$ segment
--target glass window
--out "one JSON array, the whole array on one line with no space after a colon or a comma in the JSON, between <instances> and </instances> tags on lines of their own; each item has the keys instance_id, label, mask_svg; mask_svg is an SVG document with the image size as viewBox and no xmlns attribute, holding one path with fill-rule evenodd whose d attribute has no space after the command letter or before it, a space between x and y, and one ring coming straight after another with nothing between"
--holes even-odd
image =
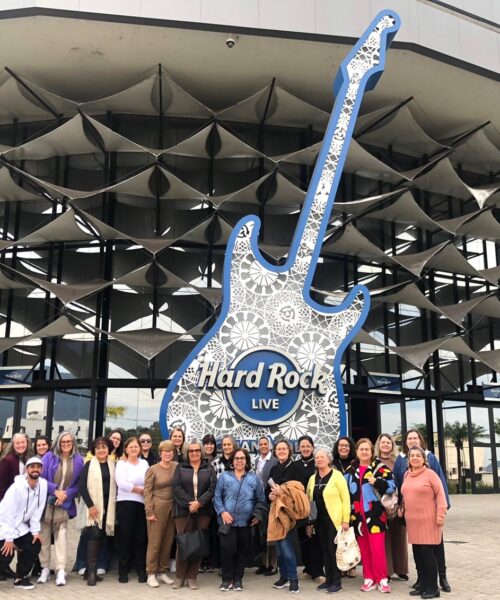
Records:
<instances>
[{"instance_id":1,"label":"glass window","mask_svg":"<svg viewBox=\"0 0 500 600\"><path fill-rule=\"evenodd\" d=\"M411 429L415 429L419 431L427 442L428 433L426 423L426 409L424 400L413 400L405 402L406 416L406 422L407 430Z\"/></svg>"},{"instance_id":2,"label":"glass window","mask_svg":"<svg viewBox=\"0 0 500 600\"><path fill-rule=\"evenodd\" d=\"M494 427L495 439L496 443L500 443L500 408L494 408L493 411L493 419Z\"/></svg>"},{"instance_id":3,"label":"glass window","mask_svg":"<svg viewBox=\"0 0 500 600\"><path fill-rule=\"evenodd\" d=\"M489 409L486 407L481 407L471 406L471 426L472 443L490 443L490 438Z\"/></svg>"},{"instance_id":4,"label":"glass window","mask_svg":"<svg viewBox=\"0 0 500 600\"><path fill-rule=\"evenodd\" d=\"M443 404L443 418L447 472L448 485L450 493L465 493L471 491L471 477L468 436L466 407L464 402L454 401L445 401Z\"/></svg>"},{"instance_id":5,"label":"glass window","mask_svg":"<svg viewBox=\"0 0 500 600\"><path fill-rule=\"evenodd\" d=\"M54 395L54 408L52 428L52 437L53 441L61 431L69 430L74 433L76 437L80 452L85 453L87 449L89 430L90 396L90 390L86 389L67 389L69 390L56 391Z\"/></svg>"},{"instance_id":6,"label":"glass window","mask_svg":"<svg viewBox=\"0 0 500 600\"><path fill-rule=\"evenodd\" d=\"M14 411L15 401L15 394L6 394L2 393L0 396L0 438L5 439L11 439L13 432Z\"/></svg>"},{"instance_id":7,"label":"glass window","mask_svg":"<svg viewBox=\"0 0 500 600\"><path fill-rule=\"evenodd\" d=\"M107 394L105 416L105 426L107 431L118 427L124 429L127 437L141 432L146 429L150 431L155 444L162 440L159 423L159 414L161 403L165 390L155 390L152 398L150 388L129 389L117 388L109 388Z\"/></svg>"},{"instance_id":8,"label":"glass window","mask_svg":"<svg viewBox=\"0 0 500 600\"><path fill-rule=\"evenodd\" d=\"M401 406L399 401L395 402L388 402L380 401L380 415L381 433L388 433L396 437L398 442L401 437L402 424L401 415Z\"/></svg>"},{"instance_id":9,"label":"glass window","mask_svg":"<svg viewBox=\"0 0 500 600\"><path fill-rule=\"evenodd\" d=\"M20 431L24 431L32 440L36 435L37 430L42 430L45 434L47 423L47 414L49 402L49 396L45 393L23 394L21 408Z\"/></svg>"},{"instance_id":10,"label":"glass window","mask_svg":"<svg viewBox=\"0 0 500 600\"><path fill-rule=\"evenodd\" d=\"M474 447L474 462L475 468L474 473L474 477L477 489L489 489L494 488L494 468L497 468L493 464L492 453L492 449L488 447Z\"/></svg>"}]
</instances>

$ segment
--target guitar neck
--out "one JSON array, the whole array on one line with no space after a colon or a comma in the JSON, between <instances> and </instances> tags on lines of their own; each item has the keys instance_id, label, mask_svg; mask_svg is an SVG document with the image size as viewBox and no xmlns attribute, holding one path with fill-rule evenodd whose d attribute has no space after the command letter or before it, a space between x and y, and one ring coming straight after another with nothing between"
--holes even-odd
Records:
<instances>
[{"instance_id":1,"label":"guitar neck","mask_svg":"<svg viewBox=\"0 0 500 600\"><path fill-rule=\"evenodd\" d=\"M375 19L342 64L334 86L337 90L335 104L329 122L292 243L289 260L290 268L295 278L303 280L304 288L310 288L316 264L339 183L364 91L373 87L383 68L386 49L399 26L399 17L384 11Z\"/></svg>"}]
</instances>

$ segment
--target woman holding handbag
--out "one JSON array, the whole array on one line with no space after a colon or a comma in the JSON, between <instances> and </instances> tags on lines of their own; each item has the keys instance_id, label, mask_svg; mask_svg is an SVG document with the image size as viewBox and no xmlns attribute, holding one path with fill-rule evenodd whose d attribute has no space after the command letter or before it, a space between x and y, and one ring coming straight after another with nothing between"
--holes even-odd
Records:
<instances>
[{"instance_id":1,"label":"woman holding handbag","mask_svg":"<svg viewBox=\"0 0 500 600\"><path fill-rule=\"evenodd\" d=\"M406 530L403 519L396 514L390 520L390 524L386 536L386 552L388 575L391 576L395 574L398 579L404 581L408 581L408 548ZM375 445L375 456L381 460L393 472L396 458L396 446L392 437L389 434L383 433L377 438Z\"/></svg>"},{"instance_id":2,"label":"woman holding handbag","mask_svg":"<svg viewBox=\"0 0 500 600\"><path fill-rule=\"evenodd\" d=\"M75 435L69 431L63 431L58 436L51 451L47 452L42 459L43 465L42 477L47 480L49 494L41 528L42 546L39 556L42 570L37 583L46 583L50 578L51 535L54 534L54 540L56 579L56 585L61 586L66 585L66 578L65 569L67 553L67 536L68 520L74 518L77 513L75 499L79 491L79 479L83 466L83 459L78 453Z\"/></svg>"},{"instance_id":3,"label":"woman holding handbag","mask_svg":"<svg viewBox=\"0 0 500 600\"><path fill-rule=\"evenodd\" d=\"M375 457L373 443L367 438L361 438L356 444L356 459L347 470L345 474L351 499L351 525L354 527L361 553L364 581L360 590L366 592L377 589L385 594L391 592L388 581L385 547L385 533L387 529L387 514L379 497L386 493L393 493L396 489L391 470Z\"/></svg>"},{"instance_id":4,"label":"woman holding handbag","mask_svg":"<svg viewBox=\"0 0 500 600\"><path fill-rule=\"evenodd\" d=\"M230 471L224 471L218 479L214 499L214 506L220 521L219 533L220 537L222 572L222 582L220 586L221 591L232 589L239 591L243 590L242 581L250 543L250 527L257 525L258 521L253 515L256 503L265 504L264 491L260 481L255 473L249 472L251 468L251 460L247 449L237 449L232 453L231 460L234 470Z\"/></svg>"},{"instance_id":5,"label":"woman holding handbag","mask_svg":"<svg viewBox=\"0 0 500 600\"><path fill-rule=\"evenodd\" d=\"M213 513L212 500L215 489L217 477L215 471L209 463L203 462L202 458L202 444L197 440L193 440L188 444L187 451L188 462L178 466L173 478L174 517L177 534L188 533L198 530L207 530ZM191 590L198 589L197 576L201 561L200 557L193 558L186 560L181 557L179 543L177 543L176 570L176 578L171 588L176 589L182 588L186 579Z\"/></svg>"},{"instance_id":6,"label":"woman holding handbag","mask_svg":"<svg viewBox=\"0 0 500 600\"><path fill-rule=\"evenodd\" d=\"M428 467L425 451L419 447L412 447L408 453L409 469L405 475L402 487L403 503L399 510L400 517L405 516L408 534L408 540L412 545L420 585L409 593L413 596L420 596L424 599L430 599L440 596L438 585L438 569L435 554L435 548L442 542L443 528L447 507L447 502L442 483L438 475Z\"/></svg>"},{"instance_id":7,"label":"woman holding handbag","mask_svg":"<svg viewBox=\"0 0 500 600\"><path fill-rule=\"evenodd\" d=\"M92 442L90 450L92 457L84 466L80 480L80 494L85 505L85 530L87 542L86 578L88 586L95 586L97 581L102 581L102 577L98 576L96 572L99 553L106 536L114 536L116 498L115 461L110 456L114 446L109 438L99 437Z\"/></svg>"},{"instance_id":8,"label":"woman holding handbag","mask_svg":"<svg viewBox=\"0 0 500 600\"><path fill-rule=\"evenodd\" d=\"M325 582L316 587L318 591L325 590L330 593L336 593L342 591L340 570L337 565L336 557L337 547L335 541L338 529L349 530L350 510L350 498L346 481L340 472L332 468L332 455L327 449L319 448L314 453L315 466L318 472L310 477L307 487L307 493L311 502L315 503L317 514L316 521L311 525L307 525L308 535L312 535L312 527L317 532L323 556L326 578Z\"/></svg>"}]
</instances>

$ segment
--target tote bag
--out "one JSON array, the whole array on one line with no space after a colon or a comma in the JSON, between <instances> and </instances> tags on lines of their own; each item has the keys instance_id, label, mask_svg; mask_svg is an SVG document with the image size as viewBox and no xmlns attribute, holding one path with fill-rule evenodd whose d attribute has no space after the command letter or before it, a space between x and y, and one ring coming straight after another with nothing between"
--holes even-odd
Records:
<instances>
[{"instance_id":1,"label":"tote bag","mask_svg":"<svg viewBox=\"0 0 500 600\"><path fill-rule=\"evenodd\" d=\"M356 566L361 561L361 553L355 535L354 528L351 527L346 531L340 528L335 539L335 543L337 544L336 559L339 570L344 571L348 571Z\"/></svg>"}]
</instances>

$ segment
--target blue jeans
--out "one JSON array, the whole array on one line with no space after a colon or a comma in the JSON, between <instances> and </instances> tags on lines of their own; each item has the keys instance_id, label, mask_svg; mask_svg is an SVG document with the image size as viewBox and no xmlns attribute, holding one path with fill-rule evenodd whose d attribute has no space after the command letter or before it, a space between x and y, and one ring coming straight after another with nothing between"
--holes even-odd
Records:
<instances>
[{"instance_id":1,"label":"blue jeans","mask_svg":"<svg viewBox=\"0 0 500 600\"><path fill-rule=\"evenodd\" d=\"M278 541L276 544L278 555L278 564L281 577L290 580L298 580L296 558L292 538L293 534L293 530L288 533L285 539Z\"/></svg>"},{"instance_id":2,"label":"blue jeans","mask_svg":"<svg viewBox=\"0 0 500 600\"><path fill-rule=\"evenodd\" d=\"M111 554L113 542L113 537L106 536L101 546L97 562L97 568L109 571L111 564ZM72 569L73 571L77 571L83 568L86 568L87 558L87 535L85 529L82 528L79 542L77 548L77 553L75 562Z\"/></svg>"}]
</instances>

